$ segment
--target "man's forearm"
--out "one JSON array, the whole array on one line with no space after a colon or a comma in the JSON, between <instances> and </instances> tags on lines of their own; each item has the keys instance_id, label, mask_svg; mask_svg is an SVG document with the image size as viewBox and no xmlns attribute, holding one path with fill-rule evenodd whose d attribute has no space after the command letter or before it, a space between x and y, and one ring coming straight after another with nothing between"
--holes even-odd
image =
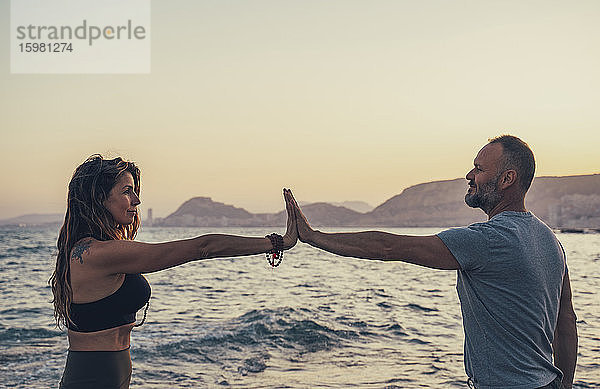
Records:
<instances>
[{"instance_id":1,"label":"man's forearm","mask_svg":"<svg viewBox=\"0 0 600 389\"><path fill-rule=\"evenodd\" d=\"M575 318L572 321L562 324L561 328L557 331L553 344L554 352L554 364L564 373L563 382L563 386L567 389L571 389L572 387L576 365L577 357L578 339Z\"/></svg>"},{"instance_id":2,"label":"man's forearm","mask_svg":"<svg viewBox=\"0 0 600 389\"><path fill-rule=\"evenodd\" d=\"M325 233L315 230L307 237L306 242L312 246L319 248L338 255L357 258L385 260L390 258L389 256L393 250L394 240L401 237L399 236L382 232L372 231L349 233Z\"/></svg>"},{"instance_id":3,"label":"man's forearm","mask_svg":"<svg viewBox=\"0 0 600 389\"><path fill-rule=\"evenodd\" d=\"M312 230L305 236L301 236L302 240L313 246L341 256L389 261L402 261L436 269L459 269L459 264L441 240L436 236L406 236L377 231L372 231L345 233L328 233Z\"/></svg>"}]
</instances>

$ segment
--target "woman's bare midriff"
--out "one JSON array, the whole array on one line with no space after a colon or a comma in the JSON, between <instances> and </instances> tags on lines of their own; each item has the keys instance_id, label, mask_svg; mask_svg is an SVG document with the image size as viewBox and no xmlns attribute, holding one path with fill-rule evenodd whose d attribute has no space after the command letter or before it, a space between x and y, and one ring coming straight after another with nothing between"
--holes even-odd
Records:
<instances>
[{"instance_id":1,"label":"woman's bare midriff","mask_svg":"<svg viewBox=\"0 0 600 389\"><path fill-rule=\"evenodd\" d=\"M99 331L91 332L80 332L68 330L69 350L74 351L120 351L129 348L130 344L130 333L135 323L131 323L117 327Z\"/></svg>"}]
</instances>

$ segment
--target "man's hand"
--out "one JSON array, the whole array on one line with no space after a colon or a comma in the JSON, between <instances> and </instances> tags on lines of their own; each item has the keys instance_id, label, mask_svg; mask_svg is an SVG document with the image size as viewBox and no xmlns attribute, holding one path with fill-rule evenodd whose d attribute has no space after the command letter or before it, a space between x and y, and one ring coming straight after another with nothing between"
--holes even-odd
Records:
<instances>
[{"instance_id":1,"label":"man's hand","mask_svg":"<svg viewBox=\"0 0 600 389\"><path fill-rule=\"evenodd\" d=\"M460 265L446 246L437 235L427 236L406 236L376 231L369 231L345 233L326 233L313 230L300 209L290 190L283 193L293 206L295 214L298 234L300 240L313 246L341 256L388 261L402 261L432 268L452 270L460 269Z\"/></svg>"},{"instance_id":2,"label":"man's hand","mask_svg":"<svg viewBox=\"0 0 600 389\"><path fill-rule=\"evenodd\" d=\"M304 242L308 242L310 236L314 231L310 226L306 218L302 212L295 199L290 189L286 191L284 189L284 195L286 199L286 205L288 202L292 205L295 215L295 219L297 227L297 231L300 241Z\"/></svg>"}]
</instances>

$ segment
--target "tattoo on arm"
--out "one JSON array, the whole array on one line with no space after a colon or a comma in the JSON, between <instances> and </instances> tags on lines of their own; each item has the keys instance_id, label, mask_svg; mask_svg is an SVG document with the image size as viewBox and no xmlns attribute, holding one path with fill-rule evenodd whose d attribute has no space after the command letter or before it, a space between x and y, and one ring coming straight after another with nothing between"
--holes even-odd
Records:
<instances>
[{"instance_id":1,"label":"tattoo on arm","mask_svg":"<svg viewBox=\"0 0 600 389\"><path fill-rule=\"evenodd\" d=\"M91 244L91 238L87 238L82 240L77 244L73 247L71 258L72 262L73 260L77 261L78 260L82 265L84 262L82 256L85 252L87 252Z\"/></svg>"}]
</instances>

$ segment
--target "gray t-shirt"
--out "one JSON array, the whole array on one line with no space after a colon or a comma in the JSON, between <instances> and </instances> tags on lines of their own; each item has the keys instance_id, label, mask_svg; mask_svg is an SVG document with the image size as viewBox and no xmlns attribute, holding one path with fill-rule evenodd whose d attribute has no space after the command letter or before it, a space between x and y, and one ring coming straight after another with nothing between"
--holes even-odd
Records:
<instances>
[{"instance_id":1,"label":"gray t-shirt","mask_svg":"<svg viewBox=\"0 0 600 389\"><path fill-rule=\"evenodd\" d=\"M558 314L563 278L567 270L564 252L553 232L541 221L530 212L506 211L492 217L489 221L443 231L438 235L460 264L457 280L457 289L461 305L465 337L464 353L466 374L475 382L477 388L488 389L494 388L529 389L546 385L563 373L552 364L552 345Z\"/></svg>"}]
</instances>

